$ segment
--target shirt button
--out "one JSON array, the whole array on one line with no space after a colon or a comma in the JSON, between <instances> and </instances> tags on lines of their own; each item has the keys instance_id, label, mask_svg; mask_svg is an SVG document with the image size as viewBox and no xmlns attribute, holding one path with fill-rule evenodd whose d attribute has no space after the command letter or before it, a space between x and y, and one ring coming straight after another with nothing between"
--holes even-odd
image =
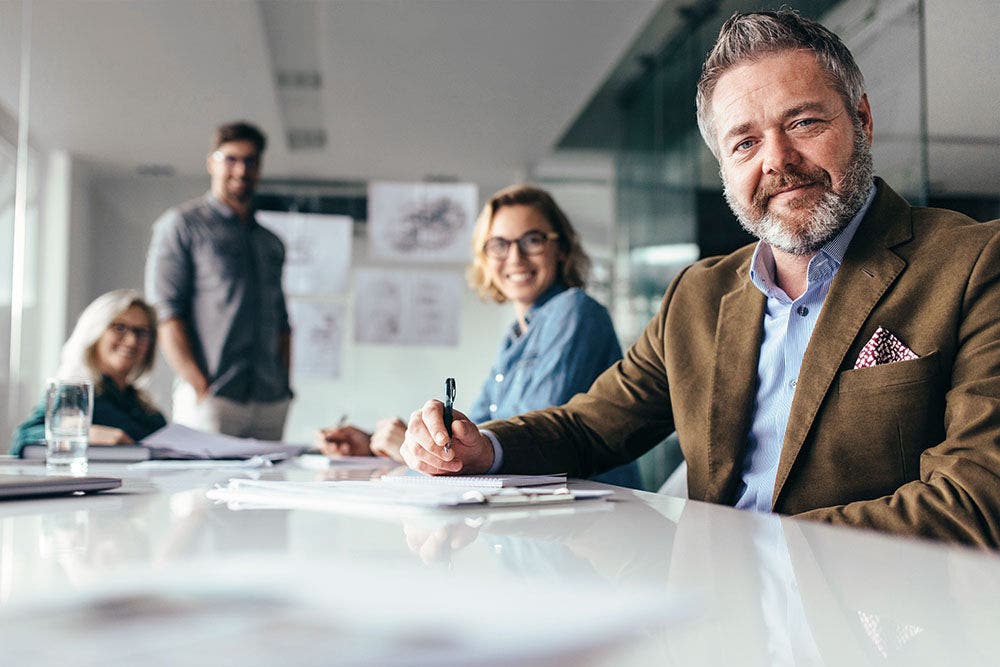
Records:
<instances>
[{"instance_id":1,"label":"shirt button","mask_svg":"<svg viewBox=\"0 0 1000 667\"><path fill-rule=\"evenodd\" d=\"M797 385L797 379L789 382L789 386L794 389Z\"/></svg>"},{"instance_id":2,"label":"shirt button","mask_svg":"<svg viewBox=\"0 0 1000 667\"><path fill-rule=\"evenodd\" d=\"M805 306L799 306L796 311L800 316L804 317L808 315L809 311L809 309Z\"/></svg>"},{"instance_id":3,"label":"shirt button","mask_svg":"<svg viewBox=\"0 0 1000 667\"><path fill-rule=\"evenodd\" d=\"M496 412L498 408L499 407L495 404L490 404L489 408L491 413Z\"/></svg>"},{"instance_id":4,"label":"shirt button","mask_svg":"<svg viewBox=\"0 0 1000 667\"><path fill-rule=\"evenodd\" d=\"M495 375L495 380L498 384L504 380L504 375L501 373L499 373Z\"/></svg>"}]
</instances>

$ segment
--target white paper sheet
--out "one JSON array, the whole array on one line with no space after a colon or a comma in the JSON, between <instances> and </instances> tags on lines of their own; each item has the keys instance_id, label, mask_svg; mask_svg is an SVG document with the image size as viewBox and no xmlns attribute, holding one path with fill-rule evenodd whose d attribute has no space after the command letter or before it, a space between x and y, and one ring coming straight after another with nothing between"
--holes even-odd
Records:
<instances>
[{"instance_id":1,"label":"white paper sheet","mask_svg":"<svg viewBox=\"0 0 1000 667\"><path fill-rule=\"evenodd\" d=\"M368 191L368 223L370 256L375 259L404 260L430 262L451 261L467 263L474 224L477 212L478 190L474 184L408 183L377 182L370 185Z\"/></svg>"},{"instance_id":2,"label":"white paper sheet","mask_svg":"<svg viewBox=\"0 0 1000 667\"><path fill-rule=\"evenodd\" d=\"M456 346L458 342L462 283L458 273L442 271L404 271L367 268L357 270L355 277L355 301L354 324L356 342L393 345L433 345Z\"/></svg>"},{"instance_id":3,"label":"white paper sheet","mask_svg":"<svg viewBox=\"0 0 1000 667\"><path fill-rule=\"evenodd\" d=\"M339 512L372 516L397 515L402 513L441 509L477 507L503 508L514 507L544 507L572 503L577 500L602 500L613 495L613 491L527 488L517 489L492 489L446 486L417 486L386 483L382 480L300 482L265 480L253 480L239 478L229 480L228 485L215 488L207 492L207 498L227 503L234 509L269 507L287 509L292 508Z\"/></svg>"},{"instance_id":4,"label":"white paper sheet","mask_svg":"<svg viewBox=\"0 0 1000 667\"><path fill-rule=\"evenodd\" d=\"M169 424L143 439L140 443L154 450L154 457L169 458L175 454L178 458L235 459L248 459L254 456L270 457L274 460L297 455L307 448L302 445L296 445L275 441L267 441L248 438L241 438L220 434L209 433L174 423Z\"/></svg>"},{"instance_id":5,"label":"white paper sheet","mask_svg":"<svg viewBox=\"0 0 1000 667\"><path fill-rule=\"evenodd\" d=\"M258 221L276 233L284 242L286 251L283 283L286 294L342 294L347 292L349 271L351 262L353 221L350 217L313 214L266 211L258 211L256 216Z\"/></svg>"},{"instance_id":6,"label":"white paper sheet","mask_svg":"<svg viewBox=\"0 0 1000 667\"><path fill-rule=\"evenodd\" d=\"M343 347L346 319L346 308L344 304L296 299L289 299L288 304L290 321L293 330L292 371L293 378L337 378L341 375Z\"/></svg>"}]
</instances>

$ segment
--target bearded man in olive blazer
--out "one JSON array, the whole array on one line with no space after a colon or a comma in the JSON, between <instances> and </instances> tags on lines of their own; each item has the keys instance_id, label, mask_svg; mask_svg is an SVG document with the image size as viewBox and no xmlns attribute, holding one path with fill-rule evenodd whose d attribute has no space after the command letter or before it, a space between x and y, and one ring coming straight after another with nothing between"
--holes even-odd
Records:
<instances>
[{"instance_id":1,"label":"bearded man in olive blazer","mask_svg":"<svg viewBox=\"0 0 1000 667\"><path fill-rule=\"evenodd\" d=\"M583 477L636 458L676 429L687 463L690 498L889 532L998 547L1000 543L1000 221L979 223L951 211L914 208L873 175L870 150L873 122L860 71L846 47L824 27L789 11L732 16L726 23L703 68L697 99L699 128L719 162L727 199L743 226L762 240L725 257L702 260L685 270L669 287L660 311L622 361L600 376L591 389L565 405L475 427L458 413L449 439L436 400L412 414L402 454L411 467L431 474L564 471Z\"/></svg>"}]
</instances>

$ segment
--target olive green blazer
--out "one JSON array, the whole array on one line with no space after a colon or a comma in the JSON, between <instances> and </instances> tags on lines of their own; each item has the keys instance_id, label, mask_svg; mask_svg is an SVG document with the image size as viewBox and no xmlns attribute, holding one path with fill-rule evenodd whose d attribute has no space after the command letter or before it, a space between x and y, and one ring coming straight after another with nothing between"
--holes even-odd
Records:
<instances>
[{"instance_id":1,"label":"olive green blazer","mask_svg":"<svg viewBox=\"0 0 1000 667\"><path fill-rule=\"evenodd\" d=\"M851 243L828 294L803 359L780 458L772 504L773 511L835 523L992 546L1000 545L1000 220L982 224L951 211L911 207L878 178L876 197ZM482 425L496 433L503 447L503 472L562 472L585 477L641 455L676 429L688 467L690 498L731 505L739 486L755 391L765 297L748 279L752 244L724 257L701 260L684 271L669 287L659 312L623 360L601 375L587 393L577 395L565 405ZM868 368L853 369L861 349L880 325L899 337L920 358Z\"/></svg>"}]
</instances>

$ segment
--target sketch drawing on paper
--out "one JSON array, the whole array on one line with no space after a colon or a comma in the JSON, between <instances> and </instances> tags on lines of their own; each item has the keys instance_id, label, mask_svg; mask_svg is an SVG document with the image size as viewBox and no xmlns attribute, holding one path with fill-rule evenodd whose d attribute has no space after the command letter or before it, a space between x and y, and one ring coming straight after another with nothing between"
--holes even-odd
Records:
<instances>
[{"instance_id":1,"label":"sketch drawing on paper","mask_svg":"<svg viewBox=\"0 0 1000 667\"><path fill-rule=\"evenodd\" d=\"M368 268L358 270L355 277L355 339L358 343L412 345L457 345L462 287L460 277L453 272L435 271L400 271Z\"/></svg>"},{"instance_id":2,"label":"sketch drawing on paper","mask_svg":"<svg viewBox=\"0 0 1000 667\"><path fill-rule=\"evenodd\" d=\"M342 304L299 300L293 298L289 303L290 318L293 324L295 332L293 339L293 374L295 378L310 377L335 378L340 377L343 341L343 333L346 310Z\"/></svg>"},{"instance_id":3,"label":"sketch drawing on paper","mask_svg":"<svg viewBox=\"0 0 1000 667\"><path fill-rule=\"evenodd\" d=\"M429 201L418 201L410 202L411 206L401 210L397 219L390 230L390 242L397 251L404 253L409 253L433 250L449 244L451 240L467 223L466 213L460 204L447 196L443 196Z\"/></svg>"},{"instance_id":4,"label":"sketch drawing on paper","mask_svg":"<svg viewBox=\"0 0 1000 667\"><path fill-rule=\"evenodd\" d=\"M419 261L467 261L469 244L476 214L477 188L471 184L420 184L374 183L369 186L368 225L371 258Z\"/></svg>"},{"instance_id":5,"label":"sketch drawing on paper","mask_svg":"<svg viewBox=\"0 0 1000 667\"><path fill-rule=\"evenodd\" d=\"M349 217L343 216L267 211L257 211L257 220L276 233L285 243L285 268L283 280L285 292L292 295L327 294L342 294L347 291L349 270L351 261L353 220Z\"/></svg>"},{"instance_id":6,"label":"sketch drawing on paper","mask_svg":"<svg viewBox=\"0 0 1000 667\"><path fill-rule=\"evenodd\" d=\"M358 342L375 343L392 343L400 336L402 328L403 302L399 284L395 281L376 276L357 291L356 328Z\"/></svg>"}]
</instances>

